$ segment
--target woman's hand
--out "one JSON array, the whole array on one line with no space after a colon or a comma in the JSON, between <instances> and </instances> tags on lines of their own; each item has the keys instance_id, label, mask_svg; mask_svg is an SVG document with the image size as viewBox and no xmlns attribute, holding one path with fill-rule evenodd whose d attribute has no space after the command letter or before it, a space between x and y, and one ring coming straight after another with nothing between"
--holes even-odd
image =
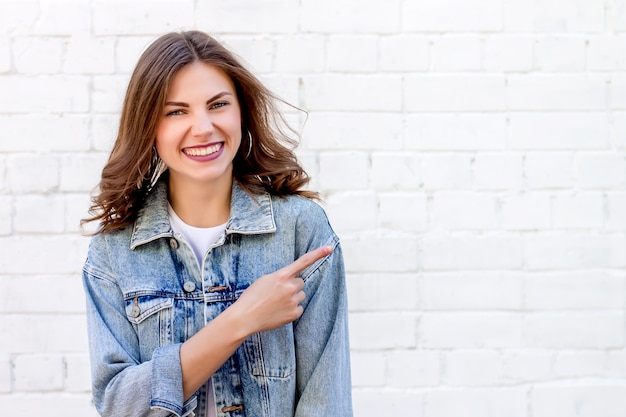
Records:
<instances>
[{"instance_id":1,"label":"woman's hand","mask_svg":"<svg viewBox=\"0 0 626 417\"><path fill-rule=\"evenodd\" d=\"M270 274L262 276L246 289L230 309L236 309L242 319L241 323L245 328L245 333L249 335L262 331L271 330L291 322L302 316L303 308L300 304L305 300L304 281L297 275L318 260L332 253L333 249L329 246L324 246L303 255L292 263Z\"/></svg>"}]
</instances>

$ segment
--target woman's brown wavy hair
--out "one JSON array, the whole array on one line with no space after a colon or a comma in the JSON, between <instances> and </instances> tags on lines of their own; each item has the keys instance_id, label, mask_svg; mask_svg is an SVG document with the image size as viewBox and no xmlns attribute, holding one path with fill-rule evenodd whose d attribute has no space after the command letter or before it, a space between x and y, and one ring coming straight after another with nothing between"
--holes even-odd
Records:
<instances>
[{"instance_id":1,"label":"woman's brown wavy hair","mask_svg":"<svg viewBox=\"0 0 626 417\"><path fill-rule=\"evenodd\" d=\"M164 34L151 44L141 56L131 77L122 108L118 134L108 161L103 169L98 192L94 197L89 211L90 217L82 220L81 224L97 220L101 224L97 233L105 233L123 228L134 221L151 187L155 168L153 147L155 143L156 131L165 103L170 84L178 71L190 63L203 62L221 69L234 83L241 110L242 128L242 142L233 162L233 176L250 193L258 193L264 190L278 196L297 194L316 199L317 193L301 189L308 183L309 179L292 150L295 144L289 133L283 118L276 108L276 103L281 100L272 93L225 48L209 35L198 31Z\"/></svg>"}]
</instances>

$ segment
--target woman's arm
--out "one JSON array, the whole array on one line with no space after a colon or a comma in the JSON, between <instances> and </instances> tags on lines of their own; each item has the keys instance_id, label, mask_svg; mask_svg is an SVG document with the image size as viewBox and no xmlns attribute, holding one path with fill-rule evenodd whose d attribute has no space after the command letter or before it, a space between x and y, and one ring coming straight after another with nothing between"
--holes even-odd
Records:
<instances>
[{"instance_id":1,"label":"woman's arm","mask_svg":"<svg viewBox=\"0 0 626 417\"><path fill-rule=\"evenodd\" d=\"M300 304L304 299L303 282L296 274L332 252L332 248L321 247L304 255L294 262L278 271L261 277L244 292L237 301L195 335L184 343L160 347L155 350L150 360L140 361L140 344L133 326L126 317L122 292L114 281L90 268L86 268L83 276L87 301L87 314L90 338L94 400L97 410L104 416L166 416L172 413L181 417L195 408L195 398L185 403L232 354L249 335L261 331L277 328L298 318L303 313Z\"/></svg>"}]
</instances>

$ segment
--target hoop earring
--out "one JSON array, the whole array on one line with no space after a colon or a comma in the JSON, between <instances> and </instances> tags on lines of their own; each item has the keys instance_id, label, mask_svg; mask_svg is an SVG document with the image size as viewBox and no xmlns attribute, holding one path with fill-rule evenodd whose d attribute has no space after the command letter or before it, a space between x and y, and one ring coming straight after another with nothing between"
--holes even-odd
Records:
<instances>
[{"instance_id":1,"label":"hoop earring","mask_svg":"<svg viewBox=\"0 0 626 417\"><path fill-rule=\"evenodd\" d=\"M152 149L152 158L150 164L149 173L151 173L150 181L149 185L148 190L152 189L160 177L167 168L167 167L163 161L159 156L157 152L155 146Z\"/></svg>"},{"instance_id":2,"label":"hoop earring","mask_svg":"<svg viewBox=\"0 0 626 417\"><path fill-rule=\"evenodd\" d=\"M248 150L245 156L244 155L244 159L248 159L252 151L252 143L253 139L250 131L248 130L247 129L248 143Z\"/></svg>"}]
</instances>

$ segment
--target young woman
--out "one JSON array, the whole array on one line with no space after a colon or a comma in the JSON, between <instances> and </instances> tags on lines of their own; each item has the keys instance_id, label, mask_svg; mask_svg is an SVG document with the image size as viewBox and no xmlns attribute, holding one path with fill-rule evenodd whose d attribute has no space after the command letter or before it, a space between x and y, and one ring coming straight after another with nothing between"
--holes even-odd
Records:
<instances>
[{"instance_id":1,"label":"young woman","mask_svg":"<svg viewBox=\"0 0 626 417\"><path fill-rule=\"evenodd\" d=\"M123 106L118 135L102 176L88 221L99 221L100 227L92 239L82 274L86 295L95 406L101 415L119 417L160 416L352 416L345 280L340 245L322 209L310 199L317 195L302 188L309 180L290 149L274 104L274 96L221 45L202 32L169 33L156 40L142 55L131 78Z\"/></svg>"}]
</instances>

